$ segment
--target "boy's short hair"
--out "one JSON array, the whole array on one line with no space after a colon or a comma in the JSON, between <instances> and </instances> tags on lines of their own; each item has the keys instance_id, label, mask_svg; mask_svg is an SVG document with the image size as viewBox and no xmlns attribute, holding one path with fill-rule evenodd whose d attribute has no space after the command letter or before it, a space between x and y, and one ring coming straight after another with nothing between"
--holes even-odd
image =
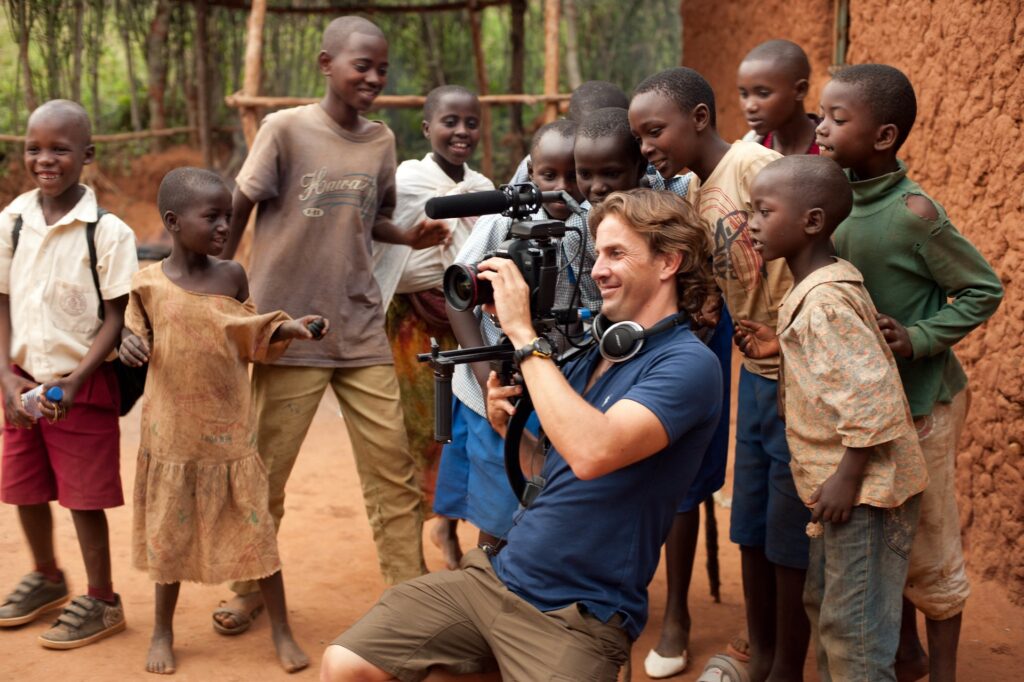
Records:
<instances>
[{"instance_id":1,"label":"boy's short hair","mask_svg":"<svg viewBox=\"0 0 1024 682\"><path fill-rule=\"evenodd\" d=\"M322 41L322 50L332 57L336 55L345 45L349 37L354 33L358 33L386 39L382 30L374 22L359 16L350 15L336 18L330 22L324 31Z\"/></svg>"},{"instance_id":2,"label":"boy's short hair","mask_svg":"<svg viewBox=\"0 0 1024 682\"><path fill-rule=\"evenodd\" d=\"M809 79L811 72L810 64L806 54L800 46L792 41L781 39L774 39L761 43L756 46L744 57L743 62L754 61L765 61L782 68L794 81L802 79Z\"/></svg>"},{"instance_id":3,"label":"boy's short hair","mask_svg":"<svg viewBox=\"0 0 1024 682\"><path fill-rule=\"evenodd\" d=\"M713 89L700 73L687 67L674 67L660 72L645 79L634 89L634 97L652 91L661 93L673 101L684 113L690 114L698 104L705 104L709 110L709 120L712 130L717 127L717 118Z\"/></svg>"},{"instance_id":4,"label":"boy's short hair","mask_svg":"<svg viewBox=\"0 0 1024 682\"><path fill-rule=\"evenodd\" d=\"M550 132L556 133L563 138L574 138L576 134L578 126L576 122L570 119L560 119L544 125L537 130L534 134L531 141L530 150L531 156L544 136Z\"/></svg>"},{"instance_id":5,"label":"boy's short hair","mask_svg":"<svg viewBox=\"0 0 1024 682\"><path fill-rule=\"evenodd\" d=\"M588 224L591 234L596 238L597 229L602 220L609 215L617 216L644 239L654 254L682 254L682 259L676 277L678 306L694 316L700 311L714 284L711 269L711 256L706 232L699 216L691 204L675 193L644 188L630 190L614 192L589 211Z\"/></svg>"},{"instance_id":6,"label":"boy's short hair","mask_svg":"<svg viewBox=\"0 0 1024 682\"><path fill-rule=\"evenodd\" d=\"M449 95L457 95L470 97L474 99L478 99L476 94L462 86L458 85L442 85L431 90L426 97L423 108L423 120L430 121L438 106L443 98Z\"/></svg>"},{"instance_id":7,"label":"boy's short hair","mask_svg":"<svg viewBox=\"0 0 1024 682\"><path fill-rule=\"evenodd\" d=\"M630 154L638 159L641 157L640 147L630 129L627 110L619 107L606 107L595 111L584 118L577 128L576 137L589 139L606 138L613 138L620 142Z\"/></svg>"},{"instance_id":8,"label":"boy's short hair","mask_svg":"<svg viewBox=\"0 0 1024 682\"><path fill-rule=\"evenodd\" d=\"M592 80L583 83L574 90L570 97L568 108L568 118L580 123L590 114L599 109L614 107L628 109L630 99L620 87L608 81Z\"/></svg>"},{"instance_id":9,"label":"boy's short hair","mask_svg":"<svg viewBox=\"0 0 1024 682\"><path fill-rule=\"evenodd\" d=\"M34 119L53 117L60 117L62 124L65 128L74 127L83 137L82 141L85 146L91 144L91 123L88 115L84 107L75 101L64 99L56 99L45 102L32 111L29 117L27 126L31 126Z\"/></svg>"},{"instance_id":10,"label":"boy's short hair","mask_svg":"<svg viewBox=\"0 0 1024 682\"><path fill-rule=\"evenodd\" d=\"M837 71L833 77L834 81L855 85L863 95L862 102L870 111L878 125L895 125L898 131L894 151L898 151L908 136L916 119L916 96L912 85L906 75L897 68L882 64L859 64L845 67Z\"/></svg>"},{"instance_id":11,"label":"boy's short hair","mask_svg":"<svg viewBox=\"0 0 1024 682\"><path fill-rule=\"evenodd\" d=\"M770 172L774 174L778 185L784 187L788 201L798 204L805 209L820 208L825 212L825 233L830 235L840 223L847 218L852 208L853 198L852 189L848 178L839 165L829 158L822 156L801 154L782 157L766 165L761 172Z\"/></svg>"},{"instance_id":12,"label":"boy's short hair","mask_svg":"<svg viewBox=\"0 0 1024 682\"><path fill-rule=\"evenodd\" d=\"M169 211L179 215L187 205L194 201L194 194L205 189L217 188L227 190L227 186L219 175L209 170L193 167L179 167L168 172L162 180L158 191L157 204L160 215L163 216Z\"/></svg>"}]
</instances>

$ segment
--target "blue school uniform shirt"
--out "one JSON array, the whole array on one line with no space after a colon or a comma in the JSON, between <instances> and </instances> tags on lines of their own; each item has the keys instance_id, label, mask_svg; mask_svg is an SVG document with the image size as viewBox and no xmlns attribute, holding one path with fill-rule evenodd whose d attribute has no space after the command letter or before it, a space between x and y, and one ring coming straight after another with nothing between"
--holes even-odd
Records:
<instances>
[{"instance_id":1,"label":"blue school uniform shirt","mask_svg":"<svg viewBox=\"0 0 1024 682\"><path fill-rule=\"evenodd\" d=\"M647 587L656 570L661 546L666 539L680 501L694 479L718 421L721 407L721 372L716 356L683 325L648 339L642 351L631 360L612 365L583 398L604 413L621 398L638 402L652 411L660 420L671 441L666 448L640 461L590 481L579 480L556 448L549 451L542 473L547 482L543 490L510 530L506 547L492 561L497 575L510 590L544 612L579 603L604 623L621 613L623 627L634 641L646 623L648 608ZM582 357L567 364L563 372L574 389L581 394L601 355L594 347Z\"/></svg>"}]
</instances>

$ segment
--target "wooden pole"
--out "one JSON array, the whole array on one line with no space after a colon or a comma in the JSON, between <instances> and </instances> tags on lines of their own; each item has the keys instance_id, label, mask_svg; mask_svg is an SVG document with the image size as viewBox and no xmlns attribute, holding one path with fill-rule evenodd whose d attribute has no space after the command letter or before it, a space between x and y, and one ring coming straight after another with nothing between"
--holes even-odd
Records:
<instances>
[{"instance_id":1,"label":"wooden pole","mask_svg":"<svg viewBox=\"0 0 1024 682\"><path fill-rule=\"evenodd\" d=\"M208 61L207 57L208 47L207 21L208 15L207 0L198 0L195 4L196 16L196 58L195 65L196 73L198 112L197 122L199 142L202 153L204 166L210 169L213 165L210 122L211 111Z\"/></svg>"},{"instance_id":2,"label":"wooden pole","mask_svg":"<svg viewBox=\"0 0 1024 682\"><path fill-rule=\"evenodd\" d=\"M248 22L246 47L244 65L243 93L250 97L255 97L259 94L261 75L261 59L263 39L263 30L266 14L266 0L252 0L251 10ZM241 112L242 127L247 146L251 148L259 126L259 111L255 106L250 105L243 108Z\"/></svg>"},{"instance_id":3,"label":"wooden pole","mask_svg":"<svg viewBox=\"0 0 1024 682\"><path fill-rule=\"evenodd\" d=\"M256 107L263 108L277 108L290 107L319 102L316 97L268 96L250 96L241 91L225 97L225 102L229 107L238 108ZM493 105L501 105L520 104L529 105L553 103L557 107L560 102L568 101L571 94L497 94L480 96L481 102ZM381 95L375 99L373 109L396 108L421 108L426 98L420 95Z\"/></svg>"},{"instance_id":4,"label":"wooden pole","mask_svg":"<svg viewBox=\"0 0 1024 682\"><path fill-rule=\"evenodd\" d=\"M559 32L560 0L545 0L544 17L545 52L544 79L544 95L550 95L557 94L559 90ZM558 116L558 102L549 101L545 109L544 119L546 123L556 120Z\"/></svg>"},{"instance_id":5,"label":"wooden pole","mask_svg":"<svg viewBox=\"0 0 1024 682\"><path fill-rule=\"evenodd\" d=\"M524 89L525 59L525 24L526 0L514 0L511 7L511 28L510 32L511 66L509 84L509 92L522 95ZM510 127L518 153L514 155L521 158L527 154L526 136L523 128L522 109L521 104L512 104L510 114Z\"/></svg>"},{"instance_id":6,"label":"wooden pole","mask_svg":"<svg viewBox=\"0 0 1024 682\"><path fill-rule=\"evenodd\" d=\"M480 12L475 2L470 1L469 13L471 34L475 59L475 68L477 84L479 95L487 95L489 87L481 35ZM489 178L493 178L493 149L491 112L489 104L481 102L481 109L482 173Z\"/></svg>"}]
</instances>

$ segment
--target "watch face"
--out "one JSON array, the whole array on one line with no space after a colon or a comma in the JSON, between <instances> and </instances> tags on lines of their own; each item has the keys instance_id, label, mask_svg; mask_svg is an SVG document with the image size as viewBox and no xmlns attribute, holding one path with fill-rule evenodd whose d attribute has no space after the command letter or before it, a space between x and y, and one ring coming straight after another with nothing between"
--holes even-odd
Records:
<instances>
[{"instance_id":1,"label":"watch face","mask_svg":"<svg viewBox=\"0 0 1024 682\"><path fill-rule=\"evenodd\" d=\"M554 350L552 345L548 339L541 337L535 343L537 350L541 353L547 356L553 355Z\"/></svg>"}]
</instances>

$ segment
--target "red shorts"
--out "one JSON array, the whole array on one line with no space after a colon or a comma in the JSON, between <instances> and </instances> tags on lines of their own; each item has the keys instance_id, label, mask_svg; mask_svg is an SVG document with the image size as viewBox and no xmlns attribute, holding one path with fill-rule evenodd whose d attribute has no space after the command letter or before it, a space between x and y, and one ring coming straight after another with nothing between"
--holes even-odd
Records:
<instances>
[{"instance_id":1,"label":"red shorts","mask_svg":"<svg viewBox=\"0 0 1024 682\"><path fill-rule=\"evenodd\" d=\"M74 510L90 510L116 507L124 504L119 466L119 408L120 398L117 380L111 365L105 362L83 385L65 419L51 424L44 418L29 428L15 428L5 423L3 433L3 451L0 469L0 501L14 505L34 505L56 500L64 507ZM27 377L23 371L16 367L15 372Z\"/></svg>"}]
</instances>

